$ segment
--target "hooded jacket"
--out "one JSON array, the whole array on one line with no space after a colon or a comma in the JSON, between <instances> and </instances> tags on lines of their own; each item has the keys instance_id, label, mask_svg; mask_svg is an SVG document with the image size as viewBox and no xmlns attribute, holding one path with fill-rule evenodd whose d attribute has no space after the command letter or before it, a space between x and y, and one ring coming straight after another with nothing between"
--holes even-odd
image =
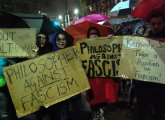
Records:
<instances>
[{"instance_id":1,"label":"hooded jacket","mask_svg":"<svg viewBox=\"0 0 165 120\"><path fill-rule=\"evenodd\" d=\"M57 41L55 41L59 34L64 34L64 35L66 39L66 47L65 48L69 47L73 45L72 41L73 43L73 41L69 36L62 32L57 32L53 34L52 39L53 51L56 51L61 49L57 47L56 42Z\"/></svg>"},{"instance_id":2,"label":"hooded jacket","mask_svg":"<svg viewBox=\"0 0 165 120\"><path fill-rule=\"evenodd\" d=\"M41 55L51 52L53 47L51 43L49 42L49 38L47 34L46 36L46 42L44 46L45 47L41 47L40 45L41 39L37 39L36 44L39 48L38 55ZM46 35L44 33L40 33L38 34L43 34Z\"/></svg>"}]
</instances>

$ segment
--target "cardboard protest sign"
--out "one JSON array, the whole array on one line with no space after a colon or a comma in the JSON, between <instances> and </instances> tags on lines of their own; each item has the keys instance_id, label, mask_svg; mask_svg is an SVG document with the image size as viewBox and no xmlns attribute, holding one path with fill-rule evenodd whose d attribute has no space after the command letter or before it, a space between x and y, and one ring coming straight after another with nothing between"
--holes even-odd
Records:
<instances>
[{"instance_id":1,"label":"cardboard protest sign","mask_svg":"<svg viewBox=\"0 0 165 120\"><path fill-rule=\"evenodd\" d=\"M13 29L9 28L11 29L0 29L0 56L5 57L33 57L34 53L32 50L32 48L36 43L36 29L25 28L21 28Z\"/></svg>"},{"instance_id":2,"label":"cardboard protest sign","mask_svg":"<svg viewBox=\"0 0 165 120\"><path fill-rule=\"evenodd\" d=\"M126 76L129 78L145 81L152 82L161 83L165 84L165 78L164 80L165 70L165 47L165 43L154 40L141 37L136 37L126 36L124 37L123 38L123 45L121 54L121 58L119 70L119 76Z\"/></svg>"},{"instance_id":3,"label":"cardboard protest sign","mask_svg":"<svg viewBox=\"0 0 165 120\"><path fill-rule=\"evenodd\" d=\"M10 93L13 102L16 109L17 115L19 117L21 117L36 111L37 110L42 106L48 107L59 102L67 99L86 90L90 88L84 69L83 70L82 65L77 53L77 50L72 47L71 47L69 48L68 48L47 54L34 59L33 59L4 68L3 71Z\"/></svg>"},{"instance_id":4,"label":"cardboard protest sign","mask_svg":"<svg viewBox=\"0 0 165 120\"><path fill-rule=\"evenodd\" d=\"M86 72L87 76L92 77L116 77L118 73L118 70L121 53L122 41L122 37L117 36L115 37L111 37L113 38L109 39L106 37L100 38L102 37L89 39L83 40L79 40L77 43L78 49L79 47L80 56L82 63L83 66Z\"/></svg>"}]
</instances>

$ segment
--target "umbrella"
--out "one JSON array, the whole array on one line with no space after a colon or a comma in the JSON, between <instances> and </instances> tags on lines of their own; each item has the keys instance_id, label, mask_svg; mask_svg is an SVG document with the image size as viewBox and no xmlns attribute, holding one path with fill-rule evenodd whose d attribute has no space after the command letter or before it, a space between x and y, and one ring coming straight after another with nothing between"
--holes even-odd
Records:
<instances>
[{"instance_id":1,"label":"umbrella","mask_svg":"<svg viewBox=\"0 0 165 120\"><path fill-rule=\"evenodd\" d=\"M85 21L94 22L92 23L97 23L103 21L108 21L109 19L109 17L105 15L99 14L90 14L92 15L88 15L86 16L81 18L74 22L74 25L81 23Z\"/></svg>"},{"instance_id":2,"label":"umbrella","mask_svg":"<svg viewBox=\"0 0 165 120\"><path fill-rule=\"evenodd\" d=\"M86 33L87 35L87 31L84 30L75 26L76 25L74 25L67 27L65 30L66 32L72 36L73 36L74 40L74 44L75 44L77 40L82 38L86 38L87 37Z\"/></svg>"},{"instance_id":3,"label":"umbrella","mask_svg":"<svg viewBox=\"0 0 165 120\"><path fill-rule=\"evenodd\" d=\"M1 11L0 14L0 28L29 28L28 24L21 18L17 16L7 12Z\"/></svg>"},{"instance_id":4,"label":"umbrella","mask_svg":"<svg viewBox=\"0 0 165 120\"><path fill-rule=\"evenodd\" d=\"M130 0L126 0L128 1L122 1L117 4L113 7L109 13L110 16L124 16L129 14L131 9L129 9L130 7Z\"/></svg>"},{"instance_id":5,"label":"umbrella","mask_svg":"<svg viewBox=\"0 0 165 120\"><path fill-rule=\"evenodd\" d=\"M109 16L126 16L130 14L131 14L132 8L127 8L125 9L118 10L114 11L110 11L109 14L108 12Z\"/></svg>"},{"instance_id":6,"label":"umbrella","mask_svg":"<svg viewBox=\"0 0 165 120\"><path fill-rule=\"evenodd\" d=\"M115 5L108 14L110 15L108 16L126 16L131 14L132 10L132 9L135 5L137 1L135 0L125 0L127 1L122 1Z\"/></svg>"},{"instance_id":7,"label":"umbrella","mask_svg":"<svg viewBox=\"0 0 165 120\"><path fill-rule=\"evenodd\" d=\"M35 14L29 14L19 13L15 13L1 12L0 15L0 28L35 28L37 29L37 33L39 32L43 32L48 35L51 35L55 33L56 32L61 32L65 34L69 38L72 43L73 41L73 37L71 36L58 26L55 26L53 22L54 21L52 21L47 17L43 15Z\"/></svg>"},{"instance_id":8,"label":"umbrella","mask_svg":"<svg viewBox=\"0 0 165 120\"><path fill-rule=\"evenodd\" d=\"M106 36L110 34L113 34L113 31L111 27L97 24L90 22L87 21L74 25L78 27L78 28L82 28L81 29L86 31L87 34L88 29L93 26L97 28L98 28L99 32L100 30L100 35L102 36Z\"/></svg>"},{"instance_id":9,"label":"umbrella","mask_svg":"<svg viewBox=\"0 0 165 120\"><path fill-rule=\"evenodd\" d=\"M53 34L55 32L60 32L58 31L64 32L64 30L61 30L63 29L56 25L55 27L53 20L52 22L48 17L44 16L43 15L43 20L42 25L40 31L41 32L43 32L47 34Z\"/></svg>"},{"instance_id":10,"label":"umbrella","mask_svg":"<svg viewBox=\"0 0 165 120\"><path fill-rule=\"evenodd\" d=\"M59 26L55 26L53 21L50 20L47 16L43 15L36 14L32 14L16 13L12 13L17 16L18 16L24 20L25 22L26 20L26 22L30 28L35 28L37 29L37 33L40 32L42 32L48 35L50 35L54 34L58 32L60 32L66 35L72 45L73 41L73 37L66 32L61 28Z\"/></svg>"},{"instance_id":11,"label":"umbrella","mask_svg":"<svg viewBox=\"0 0 165 120\"><path fill-rule=\"evenodd\" d=\"M164 11L165 5L165 0L150 0L146 1L148 0L143 0L139 3L138 3L132 13L132 16L143 19L144 20L149 21L149 20L151 13L156 12L158 12L162 13L165 17L165 9Z\"/></svg>"},{"instance_id":12,"label":"umbrella","mask_svg":"<svg viewBox=\"0 0 165 120\"><path fill-rule=\"evenodd\" d=\"M113 31L111 27L97 24L91 22L85 21L86 22L82 22L78 24L70 26L68 28L67 27L65 31L67 32L74 37L74 44L76 41L77 40L81 38L86 38L87 36L87 32L89 28L93 26L97 28L98 28L99 32L100 30L100 35L102 36L106 36L110 34L113 34Z\"/></svg>"},{"instance_id":13,"label":"umbrella","mask_svg":"<svg viewBox=\"0 0 165 120\"><path fill-rule=\"evenodd\" d=\"M127 24L133 23L134 25L134 22L138 22L142 19L130 17L125 17L123 18L114 18L110 20L109 21L110 25L122 25L124 23L129 23Z\"/></svg>"},{"instance_id":14,"label":"umbrella","mask_svg":"<svg viewBox=\"0 0 165 120\"><path fill-rule=\"evenodd\" d=\"M50 35L54 33L55 32L63 31L59 26L55 26L53 22L53 21L50 20L47 16L36 14L32 14L16 13L11 13L14 15L19 17L25 21L28 25L30 28L35 28L37 29L37 33L40 32L44 32L46 34Z\"/></svg>"},{"instance_id":15,"label":"umbrella","mask_svg":"<svg viewBox=\"0 0 165 120\"><path fill-rule=\"evenodd\" d=\"M116 11L118 11L122 9L126 9L130 7L130 0L126 0L128 1L124 1L120 2L114 6L111 10L111 12Z\"/></svg>"}]
</instances>

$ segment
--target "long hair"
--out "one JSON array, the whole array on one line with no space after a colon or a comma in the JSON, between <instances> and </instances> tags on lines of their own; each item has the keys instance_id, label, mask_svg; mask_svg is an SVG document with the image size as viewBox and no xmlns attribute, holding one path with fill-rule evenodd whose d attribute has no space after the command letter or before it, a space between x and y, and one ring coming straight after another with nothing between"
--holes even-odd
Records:
<instances>
[{"instance_id":1,"label":"long hair","mask_svg":"<svg viewBox=\"0 0 165 120\"><path fill-rule=\"evenodd\" d=\"M39 48L38 55L42 55L48 53L52 51L52 45L49 41L49 36L46 34L42 32L38 33L37 35L37 39L36 44ZM41 38L42 37L38 36L40 34L42 34L46 36L46 41L44 47L41 47Z\"/></svg>"},{"instance_id":2,"label":"long hair","mask_svg":"<svg viewBox=\"0 0 165 120\"><path fill-rule=\"evenodd\" d=\"M91 30L95 30L97 32L97 36L100 37L100 33L98 29L99 28L97 28L93 26L89 28L87 32L87 38L91 37L90 36L90 32Z\"/></svg>"}]
</instances>

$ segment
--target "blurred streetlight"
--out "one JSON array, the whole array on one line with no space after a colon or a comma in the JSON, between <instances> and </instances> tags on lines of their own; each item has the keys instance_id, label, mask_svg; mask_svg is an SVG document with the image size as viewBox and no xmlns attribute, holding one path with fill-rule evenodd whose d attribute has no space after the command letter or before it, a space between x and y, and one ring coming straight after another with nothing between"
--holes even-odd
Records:
<instances>
[{"instance_id":1,"label":"blurred streetlight","mask_svg":"<svg viewBox=\"0 0 165 120\"><path fill-rule=\"evenodd\" d=\"M78 15L79 11L78 9L75 9L74 12L75 15Z\"/></svg>"},{"instance_id":2,"label":"blurred streetlight","mask_svg":"<svg viewBox=\"0 0 165 120\"><path fill-rule=\"evenodd\" d=\"M74 10L75 17L76 21L79 17L79 14L78 16L79 10L77 9Z\"/></svg>"},{"instance_id":3,"label":"blurred streetlight","mask_svg":"<svg viewBox=\"0 0 165 120\"><path fill-rule=\"evenodd\" d=\"M62 21L62 15L58 15L60 16L57 18L60 18L58 19Z\"/></svg>"}]
</instances>

